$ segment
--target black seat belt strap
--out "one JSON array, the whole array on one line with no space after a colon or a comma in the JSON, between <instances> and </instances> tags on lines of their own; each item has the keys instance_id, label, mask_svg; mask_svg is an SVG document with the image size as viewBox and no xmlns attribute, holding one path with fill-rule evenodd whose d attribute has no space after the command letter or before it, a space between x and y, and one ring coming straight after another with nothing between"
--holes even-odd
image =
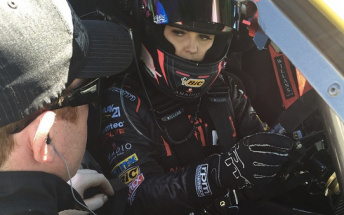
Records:
<instances>
[{"instance_id":1,"label":"black seat belt strap","mask_svg":"<svg viewBox=\"0 0 344 215\"><path fill-rule=\"evenodd\" d=\"M207 105L208 112L213 122L217 132L220 143L221 151L224 152L229 150L236 142L236 133L234 125L234 120L231 114L231 110L227 102L213 102L209 101L208 100ZM225 119L223 118L226 117Z\"/></svg>"}]
</instances>

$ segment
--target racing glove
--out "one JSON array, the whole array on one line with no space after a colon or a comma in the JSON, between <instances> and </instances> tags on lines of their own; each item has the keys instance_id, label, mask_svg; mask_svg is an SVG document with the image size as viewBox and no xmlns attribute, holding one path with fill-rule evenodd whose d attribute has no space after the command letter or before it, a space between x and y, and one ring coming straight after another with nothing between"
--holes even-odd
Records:
<instances>
[{"instance_id":1,"label":"racing glove","mask_svg":"<svg viewBox=\"0 0 344 215\"><path fill-rule=\"evenodd\" d=\"M273 178L280 169L281 165L287 161L288 157L288 153L292 147L292 140L285 136L271 133L259 133L245 137L232 147L230 151L226 153L213 155L207 158L209 162L209 175L215 182L217 186L224 188L231 189L249 187L255 185L264 186Z\"/></svg>"},{"instance_id":2,"label":"racing glove","mask_svg":"<svg viewBox=\"0 0 344 215\"><path fill-rule=\"evenodd\" d=\"M245 137L233 146L228 152L220 154L215 154L210 156L201 164L196 165L192 167L189 172L188 183L190 198L202 198L204 201L213 195L219 196L228 189L241 189L246 187L250 187L254 185L263 186L267 184L279 171L282 164L288 160L288 153L292 148L292 140L285 136L279 134L269 133L259 133Z\"/></svg>"}]
</instances>

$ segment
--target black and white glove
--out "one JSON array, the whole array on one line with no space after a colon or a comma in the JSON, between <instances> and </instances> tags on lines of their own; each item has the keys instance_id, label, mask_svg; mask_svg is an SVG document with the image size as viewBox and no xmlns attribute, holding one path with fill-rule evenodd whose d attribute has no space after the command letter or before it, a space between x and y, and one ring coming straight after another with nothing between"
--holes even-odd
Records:
<instances>
[{"instance_id":1,"label":"black and white glove","mask_svg":"<svg viewBox=\"0 0 344 215\"><path fill-rule=\"evenodd\" d=\"M218 154L213 155L207 158L209 166L209 177L213 179L217 186L224 188L231 189L249 187L254 185L263 186L267 184L276 174L280 169L281 165L287 161L288 157L288 153L292 147L292 140L285 136L279 134L267 133L258 133L244 138L234 145L230 151L226 153Z\"/></svg>"}]
</instances>

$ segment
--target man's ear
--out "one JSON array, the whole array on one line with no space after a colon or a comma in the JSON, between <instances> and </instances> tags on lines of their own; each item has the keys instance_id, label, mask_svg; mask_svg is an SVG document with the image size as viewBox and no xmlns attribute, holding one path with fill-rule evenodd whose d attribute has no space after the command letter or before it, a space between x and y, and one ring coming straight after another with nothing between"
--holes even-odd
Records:
<instances>
[{"instance_id":1,"label":"man's ear","mask_svg":"<svg viewBox=\"0 0 344 215\"><path fill-rule=\"evenodd\" d=\"M32 146L34 157L34 159L38 162L49 163L53 161L54 157L54 151L53 146L47 143L47 138L50 130L55 120L55 113L51 111L48 111L43 113L39 116L37 120L39 120L39 124L35 132L32 142Z\"/></svg>"}]
</instances>

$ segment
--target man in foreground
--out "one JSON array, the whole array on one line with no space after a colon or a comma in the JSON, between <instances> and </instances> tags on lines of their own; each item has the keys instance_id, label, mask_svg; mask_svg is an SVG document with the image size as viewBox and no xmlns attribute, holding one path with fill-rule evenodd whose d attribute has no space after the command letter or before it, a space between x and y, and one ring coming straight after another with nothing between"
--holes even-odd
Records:
<instances>
[{"instance_id":1,"label":"man in foreground","mask_svg":"<svg viewBox=\"0 0 344 215\"><path fill-rule=\"evenodd\" d=\"M56 214L61 211L73 209L93 212L105 202L108 195L114 194L111 186L105 177L92 171L82 171L78 173L79 179L70 180L76 173L79 167L85 151L87 135L88 104L94 103L100 94L101 87L99 78L116 74L124 70L132 61L132 48L129 36L123 28L111 22L91 20L81 22L65 0L52 0L4 1L0 0L0 87L0 204L1 212L5 214ZM100 194L95 196L95 201L83 201L83 190L94 186L99 186ZM74 186L77 192L65 181L75 182Z\"/></svg>"}]
</instances>

